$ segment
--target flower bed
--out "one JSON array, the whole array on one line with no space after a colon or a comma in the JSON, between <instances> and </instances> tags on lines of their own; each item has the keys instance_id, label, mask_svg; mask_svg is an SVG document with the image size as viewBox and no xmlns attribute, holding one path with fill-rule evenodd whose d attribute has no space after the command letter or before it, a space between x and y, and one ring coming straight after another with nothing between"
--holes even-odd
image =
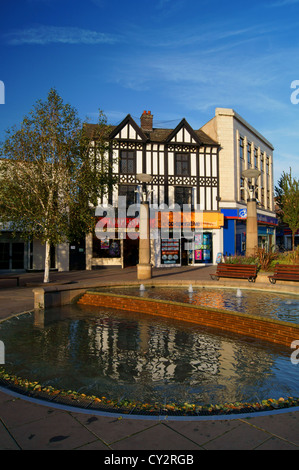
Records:
<instances>
[{"instance_id":1,"label":"flower bed","mask_svg":"<svg viewBox=\"0 0 299 470\"><path fill-rule=\"evenodd\" d=\"M299 398L290 397L275 399L271 398L257 402L249 403L240 402L215 404L197 405L185 402L180 404L170 403L166 404L156 403L144 403L136 401L111 399L104 396L98 397L94 395L88 395L71 390L58 390L51 386L43 385L36 381L32 382L24 378L10 374L3 369L0 369L0 385L16 392L35 398L62 404L66 404L77 407L87 408L91 411L96 410L138 415L191 416L203 416L224 415L265 411L299 406Z\"/></svg>"}]
</instances>

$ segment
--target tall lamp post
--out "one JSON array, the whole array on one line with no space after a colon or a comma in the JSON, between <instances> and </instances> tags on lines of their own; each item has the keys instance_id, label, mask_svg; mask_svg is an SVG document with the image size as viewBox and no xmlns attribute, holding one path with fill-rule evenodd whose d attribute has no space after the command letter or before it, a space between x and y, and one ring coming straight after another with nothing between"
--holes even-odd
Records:
<instances>
[{"instance_id":1,"label":"tall lamp post","mask_svg":"<svg viewBox=\"0 0 299 470\"><path fill-rule=\"evenodd\" d=\"M137 279L142 280L151 279L152 275L152 266L150 262L151 258L150 239L150 230L149 207L149 203L147 199L148 195L147 186L152 180L152 176L147 174L142 173L136 175L137 179L142 183L142 187L140 209L139 220L139 262L137 266Z\"/></svg>"},{"instance_id":2,"label":"tall lamp post","mask_svg":"<svg viewBox=\"0 0 299 470\"><path fill-rule=\"evenodd\" d=\"M258 233L257 214L257 210L256 195L255 194L257 187L254 180L254 184L250 183L247 181L249 193L249 198L247 201L247 209L246 232L246 256L251 256L255 254L258 246ZM242 172L242 176L248 179L252 179L256 180L260 175L262 171L255 169L247 169Z\"/></svg>"}]
</instances>

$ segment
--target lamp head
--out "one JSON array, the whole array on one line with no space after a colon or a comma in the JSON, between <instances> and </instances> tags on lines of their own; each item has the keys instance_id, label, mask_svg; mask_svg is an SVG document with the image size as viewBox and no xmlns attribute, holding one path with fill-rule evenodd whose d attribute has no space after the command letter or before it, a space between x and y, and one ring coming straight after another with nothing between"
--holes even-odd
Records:
<instances>
[{"instance_id":1,"label":"lamp head","mask_svg":"<svg viewBox=\"0 0 299 470\"><path fill-rule=\"evenodd\" d=\"M152 176L148 174L144 173L138 173L140 174L136 174L137 179L141 182L144 183L150 183L152 180Z\"/></svg>"}]
</instances>

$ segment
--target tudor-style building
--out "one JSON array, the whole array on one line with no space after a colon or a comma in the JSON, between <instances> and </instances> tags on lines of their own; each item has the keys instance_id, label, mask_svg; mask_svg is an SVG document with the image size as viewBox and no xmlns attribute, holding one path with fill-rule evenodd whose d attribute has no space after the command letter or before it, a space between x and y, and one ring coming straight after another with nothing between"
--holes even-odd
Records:
<instances>
[{"instance_id":1,"label":"tudor-style building","mask_svg":"<svg viewBox=\"0 0 299 470\"><path fill-rule=\"evenodd\" d=\"M185 206L191 209L191 239L189 232L187 240L182 229L180 238L174 228L172 212L170 212L169 232L166 239L162 219L156 219L155 232L152 242L152 262L154 266L174 266L192 264L214 263L218 252L222 252L222 243L221 228L223 224L223 216L219 210L219 145L203 131L192 129L186 120L182 119L175 129L162 129L153 127L153 115L145 110L140 119L140 127L129 114L118 126L113 128L110 135L111 143L110 157L114 173L119 181L114 190L99 203L105 206L114 207L117 213L120 196L126 196L127 207L139 202L137 189L141 185L137 175L144 172L153 178L148 186L151 208L172 207L181 208L182 214ZM131 212L131 218L127 217L125 234L120 235L116 230L115 238L99 239L96 235L88 237L86 248L87 270L97 266L114 264L124 266L138 263L138 227L131 222L138 219ZM197 227L193 219L199 211L201 215L201 223ZM135 237L131 235L135 230Z\"/></svg>"}]
</instances>

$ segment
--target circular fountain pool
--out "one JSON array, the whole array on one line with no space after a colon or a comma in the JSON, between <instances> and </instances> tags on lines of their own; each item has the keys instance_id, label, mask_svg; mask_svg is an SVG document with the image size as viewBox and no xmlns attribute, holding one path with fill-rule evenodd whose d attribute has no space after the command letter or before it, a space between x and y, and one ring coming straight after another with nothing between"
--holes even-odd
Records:
<instances>
[{"instance_id":1,"label":"circular fountain pool","mask_svg":"<svg viewBox=\"0 0 299 470\"><path fill-rule=\"evenodd\" d=\"M104 409L121 410L125 409L140 414L152 412L158 413L185 412L189 410L196 414L211 409L221 411L244 409L244 403L249 410L256 409L263 403L279 406L279 399L299 396L298 366L291 362L291 349L244 338L233 334L220 334L196 325L185 324L169 319L152 317L148 315L103 308L95 308L87 306L73 305L14 317L0 324L0 338L5 345L5 373L21 380L9 380L15 385L25 378L31 393L48 394L52 400L66 399L65 390L72 398L85 397L87 407ZM279 307L272 305L270 315L282 314L282 304L285 308L287 321L296 316L296 311L291 308L299 299L294 296L278 296ZM176 300L176 296L183 300L194 302L199 293L194 291L191 300L188 289L171 289L171 301ZM148 289L140 295L162 296L167 299L167 289ZM235 302L240 303L240 293L230 292L231 300L227 300L235 310ZM273 295L263 303L258 300L259 294L255 291L255 298L265 314L265 306L273 302ZM241 300L248 304L246 293L242 292ZM217 288L214 302L219 303L219 292ZM232 408L227 408L227 403L234 404Z\"/></svg>"}]
</instances>

